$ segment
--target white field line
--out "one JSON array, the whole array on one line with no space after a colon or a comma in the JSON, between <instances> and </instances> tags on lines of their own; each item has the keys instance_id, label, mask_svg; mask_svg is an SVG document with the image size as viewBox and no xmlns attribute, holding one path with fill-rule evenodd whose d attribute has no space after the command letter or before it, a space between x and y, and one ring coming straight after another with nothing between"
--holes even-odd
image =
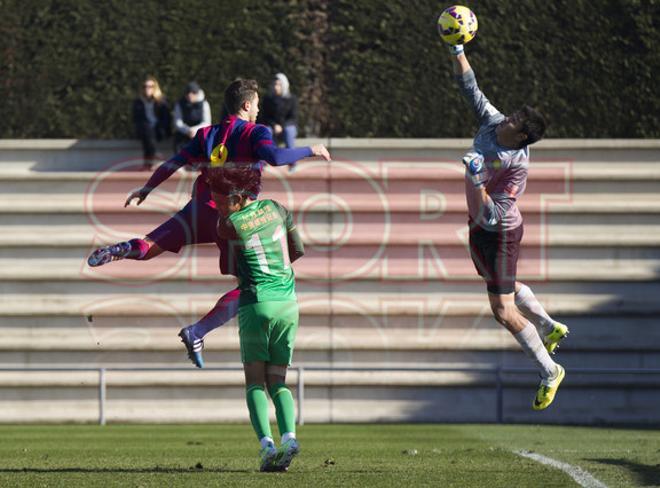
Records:
<instances>
[{"instance_id":1,"label":"white field line","mask_svg":"<svg viewBox=\"0 0 660 488\"><path fill-rule=\"evenodd\" d=\"M520 450L522 451L514 451L515 454L558 469L566 473L580 486L586 488L607 488L606 485L594 477L588 472L580 467L571 465L530 451Z\"/></svg>"}]
</instances>

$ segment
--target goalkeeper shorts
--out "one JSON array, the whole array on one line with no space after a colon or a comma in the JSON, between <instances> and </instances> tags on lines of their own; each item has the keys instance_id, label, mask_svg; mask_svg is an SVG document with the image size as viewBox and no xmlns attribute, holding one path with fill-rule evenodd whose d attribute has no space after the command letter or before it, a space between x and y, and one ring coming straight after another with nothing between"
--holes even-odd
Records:
<instances>
[{"instance_id":1,"label":"goalkeeper shorts","mask_svg":"<svg viewBox=\"0 0 660 488\"><path fill-rule=\"evenodd\" d=\"M494 232L485 230L470 221L470 233L469 240L471 256L476 269L486 282L488 292L500 295L509 294L515 291L516 274L521 242L523 234L523 225L513 229Z\"/></svg>"}]
</instances>

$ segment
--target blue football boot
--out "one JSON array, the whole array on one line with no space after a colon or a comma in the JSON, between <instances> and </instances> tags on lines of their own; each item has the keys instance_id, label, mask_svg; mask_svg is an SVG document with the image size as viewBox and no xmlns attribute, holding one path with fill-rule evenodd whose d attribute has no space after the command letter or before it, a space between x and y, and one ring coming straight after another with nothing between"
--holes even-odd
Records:
<instances>
[{"instance_id":1,"label":"blue football boot","mask_svg":"<svg viewBox=\"0 0 660 488\"><path fill-rule=\"evenodd\" d=\"M202 338L198 338L193 334L192 327L189 326L182 329L178 334L187 349L189 359L190 359L197 368L204 368L204 361L202 355L202 351L204 347L204 342Z\"/></svg>"}]
</instances>

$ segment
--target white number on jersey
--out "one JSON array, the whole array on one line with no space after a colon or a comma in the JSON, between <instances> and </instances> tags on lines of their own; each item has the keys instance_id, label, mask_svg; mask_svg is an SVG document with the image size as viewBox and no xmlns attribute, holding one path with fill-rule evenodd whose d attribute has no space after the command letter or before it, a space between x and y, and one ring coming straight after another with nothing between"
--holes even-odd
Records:
<instances>
[{"instance_id":1,"label":"white number on jersey","mask_svg":"<svg viewBox=\"0 0 660 488\"><path fill-rule=\"evenodd\" d=\"M260 268L263 273L268 274L270 271L266 254L258 234L256 232L246 243L246 248L254 250L258 260ZM285 233L282 225L281 224L277 226L272 237L273 242L279 241L281 247L284 267L284 269L288 269L290 266L290 260L286 238L286 233Z\"/></svg>"}]
</instances>

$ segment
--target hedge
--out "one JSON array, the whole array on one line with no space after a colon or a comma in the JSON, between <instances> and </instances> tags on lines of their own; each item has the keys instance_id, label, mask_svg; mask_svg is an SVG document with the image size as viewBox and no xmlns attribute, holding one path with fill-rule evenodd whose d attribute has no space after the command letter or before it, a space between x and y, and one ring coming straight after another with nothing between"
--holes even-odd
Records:
<instances>
[{"instance_id":1,"label":"hedge","mask_svg":"<svg viewBox=\"0 0 660 488\"><path fill-rule=\"evenodd\" d=\"M435 24L440 8L438 2L427 0L359 0L296 0L272 2L241 0L211 2L198 0L129 2L124 0L37 0L29 2L0 0L0 100L0 138L52 137L97 138L131 137L130 104L144 75L155 74L171 102L179 98L186 82L195 78L205 90L216 117L220 114L223 87L237 76L257 78L264 87L276 71L286 72L300 98L302 129L310 134L345 137L461 137L471 135L475 125L456 89L448 54L437 35ZM515 2L493 1L464 1L477 15L481 24L477 38L466 49L484 93L505 113L527 102L540 107L550 118L549 137L660 137L660 98L654 77L660 67L659 33L660 0L558 0L523 0Z\"/></svg>"}]
</instances>

